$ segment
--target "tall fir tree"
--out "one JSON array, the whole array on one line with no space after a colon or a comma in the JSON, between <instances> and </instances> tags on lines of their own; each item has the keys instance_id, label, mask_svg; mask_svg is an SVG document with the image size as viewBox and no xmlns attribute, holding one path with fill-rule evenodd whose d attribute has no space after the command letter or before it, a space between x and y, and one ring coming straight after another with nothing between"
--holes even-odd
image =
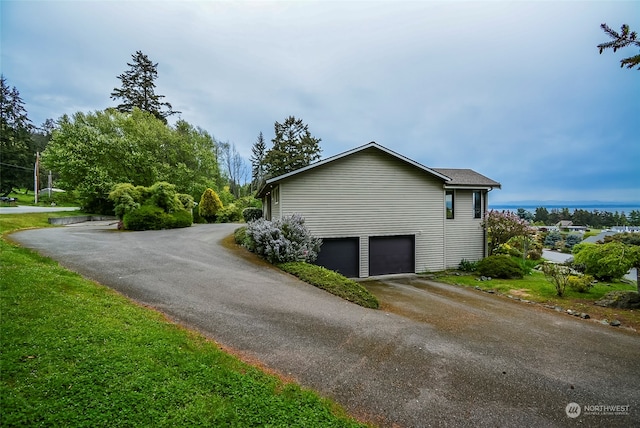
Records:
<instances>
[{"instance_id":1,"label":"tall fir tree","mask_svg":"<svg viewBox=\"0 0 640 428\"><path fill-rule=\"evenodd\" d=\"M619 33L610 28L606 23L601 24L601 28L613 41L602 43L597 46L601 55L605 49L612 49L614 53L619 49L629 46L640 48L640 40L637 39L637 33L634 31L630 31L629 25L623 24ZM620 60L620 67L627 67L629 70L637 66L640 71L640 53Z\"/></svg>"},{"instance_id":2,"label":"tall fir tree","mask_svg":"<svg viewBox=\"0 0 640 428\"><path fill-rule=\"evenodd\" d=\"M308 127L301 119L297 119L293 116L289 116L283 123L275 122L274 126L275 136L273 140L273 147L266 153L264 162L267 176L272 177L281 175L298 169L306 166L315 161L320 159L321 148L319 144L321 139L313 137L309 131Z\"/></svg>"},{"instance_id":3,"label":"tall fir tree","mask_svg":"<svg viewBox=\"0 0 640 428\"><path fill-rule=\"evenodd\" d=\"M252 184L255 189L259 189L263 183L265 175L265 164L264 164L266 153L266 143L262 132L260 131L258 138L252 147L252 154L250 158L252 169Z\"/></svg>"},{"instance_id":4,"label":"tall fir tree","mask_svg":"<svg viewBox=\"0 0 640 428\"><path fill-rule=\"evenodd\" d=\"M33 169L35 157L31 136L32 125L19 92L16 87L9 87L4 76L0 76L0 195L7 196L12 190L22 187L29 187L33 182Z\"/></svg>"},{"instance_id":5,"label":"tall fir tree","mask_svg":"<svg viewBox=\"0 0 640 428\"><path fill-rule=\"evenodd\" d=\"M121 99L123 101L115 108L121 112L130 112L136 107L140 109L151 113L166 124L168 116L179 113L179 111L173 111L171 103L160 101L166 96L155 94L155 81L158 76L157 69L158 63L153 63L148 57L139 50L132 57L134 62L126 64L131 68L118 76L122 83L122 88L115 88L111 94L111 100Z\"/></svg>"}]
</instances>

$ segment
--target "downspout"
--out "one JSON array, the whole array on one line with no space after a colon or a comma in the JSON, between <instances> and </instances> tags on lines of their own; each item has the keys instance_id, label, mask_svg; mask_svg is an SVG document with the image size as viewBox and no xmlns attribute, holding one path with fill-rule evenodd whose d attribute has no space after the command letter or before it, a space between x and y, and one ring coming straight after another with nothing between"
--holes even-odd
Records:
<instances>
[{"instance_id":1,"label":"downspout","mask_svg":"<svg viewBox=\"0 0 640 428\"><path fill-rule=\"evenodd\" d=\"M493 187L490 187L485 193L484 197L485 201L484 200L485 205L484 206L483 221L486 221L487 211L488 213L489 192L493 190ZM484 257L488 257L488 234L485 226L483 236Z\"/></svg>"},{"instance_id":2,"label":"downspout","mask_svg":"<svg viewBox=\"0 0 640 428\"><path fill-rule=\"evenodd\" d=\"M446 224L447 226L446 195L446 183L443 187L443 194L444 198L443 198L441 207L442 211L443 231L443 270L447 270L447 231Z\"/></svg>"}]
</instances>

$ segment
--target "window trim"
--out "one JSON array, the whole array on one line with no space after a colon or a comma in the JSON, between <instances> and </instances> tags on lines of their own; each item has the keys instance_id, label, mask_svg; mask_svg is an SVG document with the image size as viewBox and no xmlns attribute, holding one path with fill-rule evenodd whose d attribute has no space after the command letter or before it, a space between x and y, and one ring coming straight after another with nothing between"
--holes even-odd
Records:
<instances>
[{"instance_id":1,"label":"window trim","mask_svg":"<svg viewBox=\"0 0 640 428\"><path fill-rule=\"evenodd\" d=\"M481 191L473 191L472 202L473 218L476 219L481 219L482 217L483 196Z\"/></svg>"},{"instance_id":2,"label":"window trim","mask_svg":"<svg viewBox=\"0 0 640 428\"><path fill-rule=\"evenodd\" d=\"M455 219L455 191L453 190L445 190L445 218L449 220L450 219ZM449 208L449 200L451 204L451 208ZM450 201L449 199L450 196Z\"/></svg>"}]
</instances>

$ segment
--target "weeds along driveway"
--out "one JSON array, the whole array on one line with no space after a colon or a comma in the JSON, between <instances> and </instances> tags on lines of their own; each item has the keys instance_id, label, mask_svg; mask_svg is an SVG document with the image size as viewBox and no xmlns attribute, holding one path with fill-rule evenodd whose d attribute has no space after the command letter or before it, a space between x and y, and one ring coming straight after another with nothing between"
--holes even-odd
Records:
<instances>
[{"instance_id":1,"label":"weeds along driveway","mask_svg":"<svg viewBox=\"0 0 640 428\"><path fill-rule=\"evenodd\" d=\"M388 280L367 285L383 302L382 310L365 309L328 294L220 243L237 225L196 225L186 229L145 232L121 232L85 223L79 226L25 231L13 234L11 239L59 261L63 265L115 289L137 301L159 309L178 322L197 329L222 344L342 403L351 413L384 426L576 426L640 426L640 334L623 331L467 289L414 280ZM597 415L586 412L587 405L629 406L625 415ZM582 415L569 419L564 409L572 402L582 405Z\"/></svg>"}]
</instances>

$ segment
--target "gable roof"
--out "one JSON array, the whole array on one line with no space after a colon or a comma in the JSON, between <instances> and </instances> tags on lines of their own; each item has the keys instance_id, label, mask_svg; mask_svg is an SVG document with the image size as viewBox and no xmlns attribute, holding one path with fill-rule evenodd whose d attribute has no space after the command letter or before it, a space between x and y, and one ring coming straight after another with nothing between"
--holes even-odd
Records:
<instances>
[{"instance_id":1,"label":"gable roof","mask_svg":"<svg viewBox=\"0 0 640 428\"><path fill-rule=\"evenodd\" d=\"M501 184L489 178L470 169L432 168L436 171L446 176L450 179L446 184L446 186L459 187L463 187L467 186L476 187L480 186L482 187L501 188Z\"/></svg>"},{"instance_id":2,"label":"gable roof","mask_svg":"<svg viewBox=\"0 0 640 428\"><path fill-rule=\"evenodd\" d=\"M292 176L300 174L310 170L368 149L377 149L393 157L414 167L430 174L442 180L447 185L462 186L464 185L476 188L495 187L500 188L500 183L494 181L469 169L436 169L427 167L387 148L374 142L366 144L298 169L285 174L268 179L258 192L256 197L263 197L273 185Z\"/></svg>"}]
</instances>

